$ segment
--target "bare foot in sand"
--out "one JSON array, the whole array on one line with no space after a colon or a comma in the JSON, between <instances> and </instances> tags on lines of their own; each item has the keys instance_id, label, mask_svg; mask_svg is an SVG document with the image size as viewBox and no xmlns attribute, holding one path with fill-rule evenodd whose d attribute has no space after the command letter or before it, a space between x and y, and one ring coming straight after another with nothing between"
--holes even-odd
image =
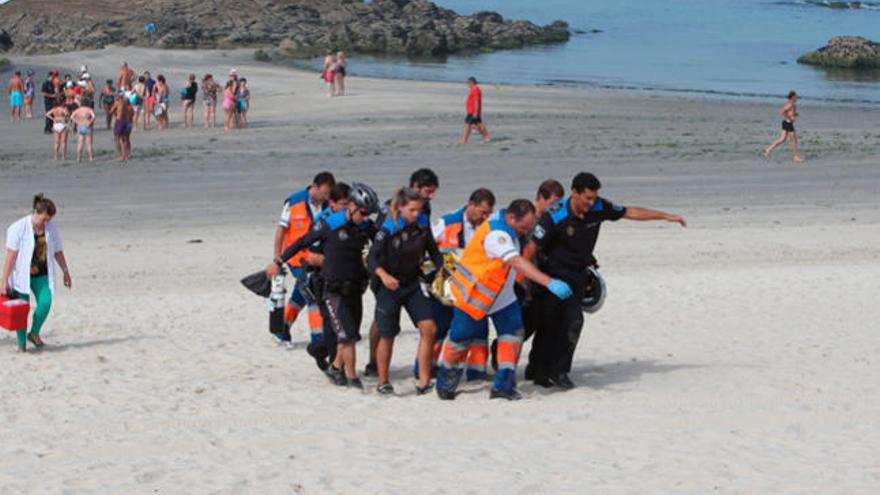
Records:
<instances>
[{"instance_id":1,"label":"bare foot in sand","mask_svg":"<svg viewBox=\"0 0 880 495\"><path fill-rule=\"evenodd\" d=\"M803 162L806 160L800 155L795 155L793 159L794 159L795 162Z\"/></svg>"}]
</instances>

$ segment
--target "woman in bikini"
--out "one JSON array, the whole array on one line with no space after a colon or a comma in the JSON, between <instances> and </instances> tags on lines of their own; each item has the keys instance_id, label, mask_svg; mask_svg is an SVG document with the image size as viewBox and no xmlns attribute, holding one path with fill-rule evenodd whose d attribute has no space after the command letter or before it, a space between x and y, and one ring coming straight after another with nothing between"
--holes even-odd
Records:
<instances>
[{"instance_id":1,"label":"woman in bikini","mask_svg":"<svg viewBox=\"0 0 880 495\"><path fill-rule=\"evenodd\" d=\"M53 141L53 158L56 162L59 158L59 150L63 160L67 160L67 152L68 132L70 113L65 105L61 105L51 109L46 113L46 117L52 121Z\"/></svg>"},{"instance_id":2,"label":"woman in bikini","mask_svg":"<svg viewBox=\"0 0 880 495\"><path fill-rule=\"evenodd\" d=\"M795 91L790 91L788 95L788 100L785 106L781 109L780 113L783 117L782 126L782 130L779 138L770 145L763 153L766 158L769 158L774 149L783 144L790 138L794 162L803 162L804 158L798 153L798 142L794 124L799 115L796 106L798 96Z\"/></svg>"},{"instance_id":3,"label":"woman in bikini","mask_svg":"<svg viewBox=\"0 0 880 495\"><path fill-rule=\"evenodd\" d=\"M334 76L336 87L336 96L344 96L345 92L345 87L344 83L346 75L346 64L344 52L339 51L336 57L336 62L334 70Z\"/></svg>"}]
</instances>

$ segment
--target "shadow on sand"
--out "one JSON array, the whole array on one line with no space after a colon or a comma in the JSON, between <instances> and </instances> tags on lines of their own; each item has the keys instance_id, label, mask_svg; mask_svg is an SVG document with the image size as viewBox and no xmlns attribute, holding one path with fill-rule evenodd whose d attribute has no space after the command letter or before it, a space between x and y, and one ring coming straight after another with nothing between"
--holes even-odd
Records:
<instances>
[{"instance_id":1,"label":"shadow on sand","mask_svg":"<svg viewBox=\"0 0 880 495\"><path fill-rule=\"evenodd\" d=\"M134 342L135 341L153 339L159 338L160 336L142 335L137 336L121 337L68 343L56 344L47 343L39 352L43 353L47 352L51 353L58 352L95 347L108 346Z\"/></svg>"},{"instance_id":2,"label":"shadow on sand","mask_svg":"<svg viewBox=\"0 0 880 495\"><path fill-rule=\"evenodd\" d=\"M645 375L654 374L663 374L692 369L699 369L707 366L702 364L664 364L656 360L621 361L591 366L574 366L569 376L579 389L585 387L600 390L620 384L638 381ZM535 391L543 395L564 392L566 391L556 388L544 388L523 380L523 391Z\"/></svg>"}]
</instances>

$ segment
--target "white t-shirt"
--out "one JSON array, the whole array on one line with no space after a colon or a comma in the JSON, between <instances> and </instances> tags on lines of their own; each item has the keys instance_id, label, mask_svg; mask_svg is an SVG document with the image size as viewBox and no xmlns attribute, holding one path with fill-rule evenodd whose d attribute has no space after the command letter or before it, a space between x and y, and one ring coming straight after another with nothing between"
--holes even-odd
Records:
<instances>
[{"instance_id":1,"label":"white t-shirt","mask_svg":"<svg viewBox=\"0 0 880 495\"><path fill-rule=\"evenodd\" d=\"M30 273L31 263L35 247L34 233L31 214L15 222L6 230L6 248L17 252L17 257L9 281L12 288L21 293L30 294ZM46 227L45 235L46 235L48 279L50 289L54 294L55 284L55 254L63 250L63 244L59 231L55 222L49 222Z\"/></svg>"},{"instance_id":2,"label":"white t-shirt","mask_svg":"<svg viewBox=\"0 0 880 495\"><path fill-rule=\"evenodd\" d=\"M487 256L491 259L498 259L507 262L513 258L520 255L520 247L518 239L512 238L507 232L500 230L493 230L487 236L483 244ZM511 270L502 288L489 311L488 314L493 314L505 308L511 304L517 301L514 286L516 279L516 270Z\"/></svg>"}]
</instances>

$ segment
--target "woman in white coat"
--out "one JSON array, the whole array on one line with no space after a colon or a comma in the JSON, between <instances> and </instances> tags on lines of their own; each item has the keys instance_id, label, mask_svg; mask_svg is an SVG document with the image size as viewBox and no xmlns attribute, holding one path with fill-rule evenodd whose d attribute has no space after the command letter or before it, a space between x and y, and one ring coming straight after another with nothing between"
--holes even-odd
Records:
<instances>
[{"instance_id":1,"label":"woman in white coat","mask_svg":"<svg viewBox=\"0 0 880 495\"><path fill-rule=\"evenodd\" d=\"M56 261L62 270L64 286L70 288L72 283L67 264L63 251L62 241L57 226L51 222L56 213L56 207L52 201L41 194L34 197L32 213L15 222L7 229L6 242L7 253L0 286L0 293L29 301L32 292L36 301L30 333L23 329L17 332L18 348L19 352L25 352L28 340L38 348L44 346L39 333L50 311L55 280L55 265L52 260Z\"/></svg>"}]
</instances>

